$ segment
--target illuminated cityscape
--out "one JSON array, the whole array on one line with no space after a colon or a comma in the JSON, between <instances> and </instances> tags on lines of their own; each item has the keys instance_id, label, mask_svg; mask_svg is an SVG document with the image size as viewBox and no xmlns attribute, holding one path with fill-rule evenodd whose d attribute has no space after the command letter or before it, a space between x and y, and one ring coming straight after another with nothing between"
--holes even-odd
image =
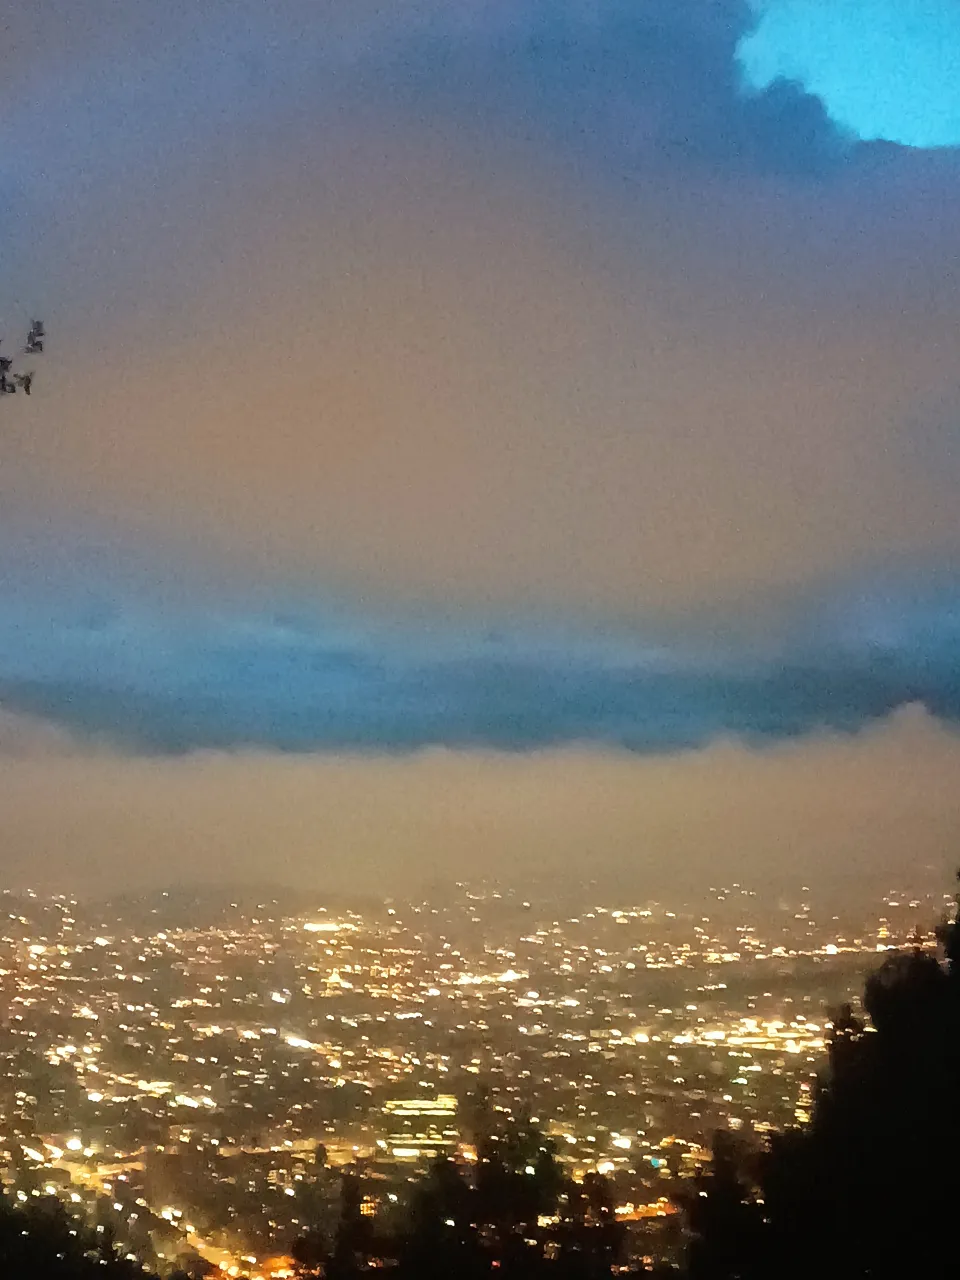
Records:
<instances>
[{"instance_id":1,"label":"illuminated cityscape","mask_svg":"<svg viewBox=\"0 0 960 1280\"><path fill-rule=\"evenodd\" d=\"M32 0L4 5L0 65L0 1280L451 1280L956 1280L960 1158L960 674L960 0Z\"/></svg>"},{"instance_id":2,"label":"illuminated cityscape","mask_svg":"<svg viewBox=\"0 0 960 1280\"><path fill-rule=\"evenodd\" d=\"M470 1099L481 1086L499 1113L528 1116L555 1142L559 1160L577 1180L595 1171L609 1176L634 1257L677 1257L682 1244L676 1211L681 1186L708 1160L714 1130L759 1134L808 1119L813 1077L823 1064L829 1005L854 999L879 952L934 940L916 931L943 916L944 898L891 893L840 918L819 913L809 891L773 903L736 884L712 889L699 903L598 903L576 909L489 886L459 889L430 901L303 906L282 896L158 896L91 907L67 897L4 894L0 1102L4 1179L16 1199L52 1193L87 1212L130 1256L160 1271L188 1252L235 1276L288 1275L292 1241L321 1217L343 1166L363 1172L365 1216L394 1213L438 1154L475 1161L469 1122Z\"/></svg>"}]
</instances>

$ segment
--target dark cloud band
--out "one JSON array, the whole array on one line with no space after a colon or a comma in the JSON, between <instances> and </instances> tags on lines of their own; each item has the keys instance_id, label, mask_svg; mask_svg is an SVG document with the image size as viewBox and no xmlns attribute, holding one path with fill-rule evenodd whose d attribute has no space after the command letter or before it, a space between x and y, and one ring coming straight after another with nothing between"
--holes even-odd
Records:
<instances>
[{"instance_id":1,"label":"dark cloud band","mask_svg":"<svg viewBox=\"0 0 960 1280\"><path fill-rule=\"evenodd\" d=\"M906 703L921 703L940 718L960 722L960 636L953 595L931 599L891 596L880 602L848 602L842 614L821 602L819 619L806 601L804 629L789 621L774 642L714 640L709 651L695 633L654 644L631 632L562 630L547 625L476 627L361 622L313 612L244 614L195 610L177 616L114 602L74 609L26 604L0 618L0 704L137 750L178 753L200 748L263 747L297 752L358 750L401 751L433 746L526 750L572 743L596 743L642 753L678 751L730 736L760 744L826 730L857 731Z\"/></svg>"}]
</instances>

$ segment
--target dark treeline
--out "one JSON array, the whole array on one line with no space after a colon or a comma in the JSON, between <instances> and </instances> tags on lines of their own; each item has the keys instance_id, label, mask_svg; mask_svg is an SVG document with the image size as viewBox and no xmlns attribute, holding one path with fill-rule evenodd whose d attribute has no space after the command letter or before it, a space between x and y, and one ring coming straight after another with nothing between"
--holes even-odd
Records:
<instances>
[{"instance_id":1,"label":"dark treeline","mask_svg":"<svg viewBox=\"0 0 960 1280\"><path fill-rule=\"evenodd\" d=\"M701 1175L689 1208L689 1280L797 1280L871 1277L883 1280L936 1280L960 1276L960 1242L955 1225L960 1204L960 905L955 919L939 930L940 955L917 948L888 958L866 982L863 1001L869 1024L855 1017L849 1005L834 1011L827 1067L818 1081L810 1125L774 1136L761 1152L752 1152L725 1135L717 1135L710 1172Z\"/></svg>"},{"instance_id":2,"label":"dark treeline","mask_svg":"<svg viewBox=\"0 0 960 1280\"><path fill-rule=\"evenodd\" d=\"M357 1174L343 1176L339 1220L331 1240L321 1229L298 1240L294 1250L303 1276L323 1276L330 1280L352 1280L371 1262L392 1267L405 1280L439 1280L457 1276L466 1280L494 1274L507 1280L554 1276L559 1280L588 1280L609 1275L621 1256L624 1229L617 1219L609 1182L599 1174L588 1174L581 1185L567 1177L551 1143L527 1116L509 1117L492 1109L482 1089L471 1100L467 1122L475 1142L477 1158L472 1164L440 1159L417 1187L407 1211L395 1223L363 1216L362 1184Z\"/></svg>"},{"instance_id":3,"label":"dark treeline","mask_svg":"<svg viewBox=\"0 0 960 1280\"><path fill-rule=\"evenodd\" d=\"M100 1280L130 1280L134 1277L143 1278L144 1274L139 1264L119 1258L109 1235L83 1224L68 1214L55 1197L46 1197L19 1207L0 1195L0 1275L6 1280Z\"/></svg>"},{"instance_id":4,"label":"dark treeline","mask_svg":"<svg viewBox=\"0 0 960 1280\"><path fill-rule=\"evenodd\" d=\"M817 1083L809 1125L772 1136L762 1148L726 1132L716 1135L712 1163L692 1180L685 1207L688 1236L687 1280L943 1280L960 1276L960 1240L955 1226L960 1202L960 905L955 919L941 928L939 955L918 947L888 958L865 983L863 1021L846 1005L833 1012L827 1064ZM527 1115L505 1116L479 1091L465 1117L476 1143L476 1162L438 1161L395 1215L366 1216L363 1173L351 1169L340 1174L337 1200L293 1246L300 1276L350 1280L386 1265L402 1280L465 1280L495 1276L508 1280L595 1280L623 1269L625 1238L606 1179L590 1174L580 1184L567 1177L549 1141ZM135 1263L119 1258L109 1238L78 1223L52 1198L17 1205L0 1198L0 1276L14 1280L49 1276L53 1280L126 1279L147 1274ZM184 1271L202 1275L205 1266L198 1260Z\"/></svg>"},{"instance_id":5,"label":"dark treeline","mask_svg":"<svg viewBox=\"0 0 960 1280\"><path fill-rule=\"evenodd\" d=\"M70 1213L55 1195L32 1198L21 1204L0 1193L0 1277L4 1280L160 1280L136 1259L122 1256L116 1245L113 1232L109 1226L90 1224ZM204 1280L208 1276L222 1276L221 1270L210 1266L188 1250L166 1280Z\"/></svg>"}]
</instances>

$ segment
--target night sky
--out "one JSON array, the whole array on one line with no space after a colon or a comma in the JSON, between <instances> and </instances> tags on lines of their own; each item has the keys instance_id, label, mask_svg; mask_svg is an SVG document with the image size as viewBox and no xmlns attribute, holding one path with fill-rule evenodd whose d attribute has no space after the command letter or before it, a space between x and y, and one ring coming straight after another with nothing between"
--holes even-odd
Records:
<instances>
[{"instance_id":1,"label":"night sky","mask_svg":"<svg viewBox=\"0 0 960 1280\"><path fill-rule=\"evenodd\" d=\"M43 315L51 333L32 394L0 404L0 881L102 889L235 877L355 889L490 872L580 874L586 863L631 886L723 875L903 875L916 864L951 868L960 844L960 9L953 0L312 0L169 0L34 0L5 16L0 54L0 327L8 352L29 316Z\"/></svg>"}]
</instances>

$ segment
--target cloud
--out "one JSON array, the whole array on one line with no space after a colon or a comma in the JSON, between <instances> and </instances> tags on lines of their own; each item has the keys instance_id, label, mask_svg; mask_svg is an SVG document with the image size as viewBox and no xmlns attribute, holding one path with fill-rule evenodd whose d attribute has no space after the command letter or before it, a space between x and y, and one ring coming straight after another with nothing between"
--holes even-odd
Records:
<instances>
[{"instance_id":1,"label":"cloud","mask_svg":"<svg viewBox=\"0 0 960 1280\"><path fill-rule=\"evenodd\" d=\"M730 740L680 757L640 758L619 752L573 749L509 756L488 752L429 751L403 757L327 757L202 753L176 758L77 756L0 759L0 840L5 851L5 884L68 888L94 893L171 883L273 882L351 892L414 893L434 878L504 875L516 882L549 875L557 882L597 881L605 898L645 897L730 878L776 883L811 875L858 890L928 873L947 877L960 828L960 740L918 708L906 708L859 737L824 736L757 752Z\"/></svg>"},{"instance_id":2,"label":"cloud","mask_svg":"<svg viewBox=\"0 0 960 1280\"><path fill-rule=\"evenodd\" d=\"M620 618L727 601L888 558L957 555L956 457L934 467L918 433L918 406L958 403L949 334L960 321L956 280L943 266L956 257L957 159L842 144L815 100L782 83L758 98L740 94L733 51L749 20L741 4L659 4L399 6L386 24L334 5L334 33L297 3L279 7L270 40L260 40L254 8L204 7L202 20L175 6L158 37L144 7L124 5L104 51L80 32L75 74L61 85L51 60L73 30L56 7L37 51L12 87L1 156L17 200L6 251L24 308L47 306L53 335L32 401L4 406L0 507L6 538L42 524L69 548L84 522L98 522L105 537L261 580L287 578L388 604L417 598L447 605L549 605Z\"/></svg>"},{"instance_id":3,"label":"cloud","mask_svg":"<svg viewBox=\"0 0 960 1280\"><path fill-rule=\"evenodd\" d=\"M787 611L780 605L765 622L756 610L752 625L733 630L702 623L677 630L576 626L545 618L483 620L350 614L342 609L264 604L259 608L127 598L115 588L10 595L0 611L0 698L8 707L135 750L178 753L200 748L262 747L291 751L409 751L430 746L527 750L568 743L594 743L647 754L695 748L727 735L758 743L834 730L856 732L911 700L952 722L960 722L960 611L955 577L928 582L811 596Z\"/></svg>"},{"instance_id":4,"label":"cloud","mask_svg":"<svg viewBox=\"0 0 960 1280\"><path fill-rule=\"evenodd\" d=\"M57 725L41 718L11 711L0 705L0 761L47 759L78 754L89 756L97 749L94 742L88 735L77 736Z\"/></svg>"},{"instance_id":5,"label":"cloud","mask_svg":"<svg viewBox=\"0 0 960 1280\"><path fill-rule=\"evenodd\" d=\"M658 877L836 867L891 876L955 847L958 701L956 583L925 585L960 554L957 370L960 155L852 144L814 98L790 81L743 93L735 53L752 20L739 0L502 0L236 3L41 0L13 11L0 52L0 212L6 336L31 312L47 315L51 335L33 396L0 406L0 834L9 881L104 887L227 877L398 888L446 871L595 869L639 892Z\"/></svg>"},{"instance_id":6,"label":"cloud","mask_svg":"<svg viewBox=\"0 0 960 1280\"><path fill-rule=\"evenodd\" d=\"M759 92L743 93L736 49L754 21L749 7L740 0L689 0L684 6L656 0L640 5L624 0L570 0L555 4L519 4L507 24L483 25L468 37L461 31L439 35L387 73L401 100L431 103L455 118L472 114L492 128L509 129L505 116L544 145L567 148L630 173L660 153L682 163L717 165L739 172L822 173L847 150L847 138L832 124L818 99L806 93L798 83L781 78Z\"/></svg>"}]
</instances>

